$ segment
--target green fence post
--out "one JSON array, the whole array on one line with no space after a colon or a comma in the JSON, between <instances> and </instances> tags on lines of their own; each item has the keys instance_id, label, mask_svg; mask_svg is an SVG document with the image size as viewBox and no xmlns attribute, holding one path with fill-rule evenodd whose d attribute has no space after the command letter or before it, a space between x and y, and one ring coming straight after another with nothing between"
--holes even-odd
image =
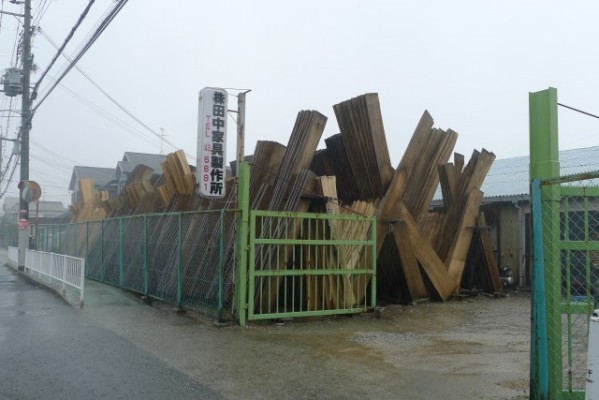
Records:
<instances>
[{"instance_id":1,"label":"green fence post","mask_svg":"<svg viewBox=\"0 0 599 400\"><path fill-rule=\"evenodd\" d=\"M219 244L218 279L218 296L217 313L218 321L222 323L223 305L223 286L224 256L224 238L225 234L224 223L224 215L225 209L223 208L220 213L220 231Z\"/></svg>"},{"instance_id":2,"label":"green fence post","mask_svg":"<svg viewBox=\"0 0 599 400\"><path fill-rule=\"evenodd\" d=\"M104 281L104 269L105 271L104 262L104 220L101 220L101 231L100 252L100 279L103 283Z\"/></svg>"},{"instance_id":3,"label":"green fence post","mask_svg":"<svg viewBox=\"0 0 599 400\"><path fill-rule=\"evenodd\" d=\"M531 204L532 226L533 254L532 287L532 311L531 315L532 319L531 330L531 352L530 356L531 364L530 372L531 376L531 382L539 382L534 391L536 398L544 399L548 399L548 339L547 334L545 282L545 277L543 261L543 241L541 197L540 180L534 179L531 186ZM531 394L534 393L531 386Z\"/></svg>"},{"instance_id":4,"label":"green fence post","mask_svg":"<svg viewBox=\"0 0 599 400\"><path fill-rule=\"evenodd\" d=\"M86 221L86 239L85 262L88 263L89 257L89 221L90 220ZM86 267L85 269L86 275L90 276L89 275L89 267Z\"/></svg>"},{"instance_id":5,"label":"green fence post","mask_svg":"<svg viewBox=\"0 0 599 400\"><path fill-rule=\"evenodd\" d=\"M376 242L377 234L377 229L376 227L377 221L375 217L372 217L371 239L372 243L371 247L372 257L372 265L370 266L372 269L371 282L371 307L375 308L377 299L376 289L377 289L376 283L377 279L376 274L376 269L377 257L376 250L377 246Z\"/></svg>"},{"instance_id":6,"label":"green fence post","mask_svg":"<svg viewBox=\"0 0 599 400\"><path fill-rule=\"evenodd\" d=\"M144 214L144 238L143 261L143 267L144 289L144 295L148 296L148 264L147 260L148 240L148 227L147 214Z\"/></svg>"},{"instance_id":7,"label":"green fence post","mask_svg":"<svg viewBox=\"0 0 599 400\"><path fill-rule=\"evenodd\" d=\"M118 249L119 253L118 255L119 267L119 285L122 289L124 284L123 259L123 217L119 217L119 245Z\"/></svg>"},{"instance_id":8,"label":"green fence post","mask_svg":"<svg viewBox=\"0 0 599 400\"><path fill-rule=\"evenodd\" d=\"M182 270L182 242L182 212L178 212L178 221L177 244L177 284L176 305L179 309L181 305L181 299L182 273L181 268Z\"/></svg>"},{"instance_id":9,"label":"green fence post","mask_svg":"<svg viewBox=\"0 0 599 400\"><path fill-rule=\"evenodd\" d=\"M238 260L237 265L238 270L236 276L235 294L237 319L241 325L245 325L247 316L247 263L249 211L249 192L250 170L249 165L245 162L240 162L238 166L239 171L238 180L238 207L241 211L239 216L238 243Z\"/></svg>"},{"instance_id":10,"label":"green fence post","mask_svg":"<svg viewBox=\"0 0 599 400\"><path fill-rule=\"evenodd\" d=\"M531 359L531 376L530 393L531 399L559 399L562 394L561 303L561 279L559 246L560 208L559 184L541 188L541 195L547 202L548 206L543 211L542 239L543 243L543 264L537 267L544 269L545 305L546 324L542 325L538 317L543 311L542 299L537 297L536 289L533 285L533 299L531 312L533 317L531 333L541 337L548 334L547 349L538 348L541 344L536 337L531 337L531 353L537 359ZM559 167L557 111L557 91L554 87L543 91L529 94L530 142L530 179L547 179L559 177ZM539 357L547 350L547 383L542 372Z\"/></svg>"}]
</instances>

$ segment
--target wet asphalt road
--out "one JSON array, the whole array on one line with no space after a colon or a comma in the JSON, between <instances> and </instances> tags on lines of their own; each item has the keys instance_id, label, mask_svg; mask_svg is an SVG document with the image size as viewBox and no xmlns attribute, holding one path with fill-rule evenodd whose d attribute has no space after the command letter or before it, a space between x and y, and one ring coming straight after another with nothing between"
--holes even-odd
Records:
<instances>
[{"instance_id":1,"label":"wet asphalt road","mask_svg":"<svg viewBox=\"0 0 599 400\"><path fill-rule=\"evenodd\" d=\"M148 354L131 342L104 328L80 311L70 306L50 292L26 281L4 265L6 254L3 250L0 254L0 400L55 399L145 399L223 399L210 389Z\"/></svg>"}]
</instances>

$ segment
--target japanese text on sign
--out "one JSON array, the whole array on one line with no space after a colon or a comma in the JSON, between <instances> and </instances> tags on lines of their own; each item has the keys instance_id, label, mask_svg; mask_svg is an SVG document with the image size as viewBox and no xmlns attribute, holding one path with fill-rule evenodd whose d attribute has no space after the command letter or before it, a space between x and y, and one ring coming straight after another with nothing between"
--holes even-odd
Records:
<instances>
[{"instance_id":1,"label":"japanese text on sign","mask_svg":"<svg viewBox=\"0 0 599 400\"><path fill-rule=\"evenodd\" d=\"M199 118L196 178L199 185L199 194L204 197L221 198L225 196L225 184L226 172L225 168L227 115L227 93L224 89L210 88L205 88L200 91L199 100Z\"/></svg>"}]
</instances>

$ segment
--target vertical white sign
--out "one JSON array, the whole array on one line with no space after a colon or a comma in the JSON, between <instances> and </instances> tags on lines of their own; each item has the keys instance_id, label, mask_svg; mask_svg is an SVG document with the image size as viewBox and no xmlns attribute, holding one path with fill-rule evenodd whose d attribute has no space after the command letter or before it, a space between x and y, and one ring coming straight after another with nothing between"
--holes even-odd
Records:
<instances>
[{"instance_id":1,"label":"vertical white sign","mask_svg":"<svg viewBox=\"0 0 599 400\"><path fill-rule=\"evenodd\" d=\"M197 155L196 177L199 187L199 194L204 197L213 198L221 198L225 196L225 183L226 173L225 162L226 154L227 104L228 98L227 93L224 89L214 88L203 88L199 94L199 109Z\"/></svg>"}]
</instances>

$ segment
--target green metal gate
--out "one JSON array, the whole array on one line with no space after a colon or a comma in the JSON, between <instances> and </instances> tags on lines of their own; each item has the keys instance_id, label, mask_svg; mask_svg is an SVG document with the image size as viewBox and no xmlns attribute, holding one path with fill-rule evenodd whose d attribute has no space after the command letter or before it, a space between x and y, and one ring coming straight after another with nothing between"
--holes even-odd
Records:
<instances>
[{"instance_id":1,"label":"green metal gate","mask_svg":"<svg viewBox=\"0 0 599 400\"><path fill-rule=\"evenodd\" d=\"M597 306L599 274L599 172L560 177L559 160L557 146L557 93L555 89L530 94L531 143L531 194L534 267L532 277L533 284L531 338L531 399L584 399L587 374L587 355L589 320L592 311Z\"/></svg>"},{"instance_id":2,"label":"green metal gate","mask_svg":"<svg viewBox=\"0 0 599 400\"><path fill-rule=\"evenodd\" d=\"M587 355L589 318L596 305L599 276L599 188L593 179L599 179L599 172L591 176L587 175L533 182L533 201L540 205L540 213L532 217L540 220L543 243L551 242L550 248L544 250L542 257L544 261L544 274L545 320L541 326L545 331L542 343L546 352L547 370L542 373L547 374L548 392L556 394L547 398L583 399L587 375Z\"/></svg>"},{"instance_id":3,"label":"green metal gate","mask_svg":"<svg viewBox=\"0 0 599 400\"><path fill-rule=\"evenodd\" d=\"M248 320L317 316L361 312L373 308L376 303L376 218L357 215L339 215L261 211L251 211L249 231L248 308Z\"/></svg>"}]
</instances>

